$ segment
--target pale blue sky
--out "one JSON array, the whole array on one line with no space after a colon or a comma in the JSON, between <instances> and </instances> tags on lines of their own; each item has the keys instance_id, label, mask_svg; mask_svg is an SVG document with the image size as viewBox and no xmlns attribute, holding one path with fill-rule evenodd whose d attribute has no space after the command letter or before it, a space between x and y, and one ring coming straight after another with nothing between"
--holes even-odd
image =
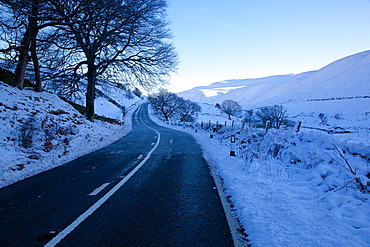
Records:
<instances>
[{"instance_id":1,"label":"pale blue sky","mask_svg":"<svg viewBox=\"0 0 370 247\"><path fill-rule=\"evenodd\" d=\"M180 57L180 62L178 75L174 75L168 88L173 92L178 92L190 89L196 86L205 85L218 81L233 79L255 78L274 75L297 73L319 69L328 64L346 56L366 50L370 50L370 0L364 0L169 0L168 16L174 36L173 42Z\"/></svg>"}]
</instances>

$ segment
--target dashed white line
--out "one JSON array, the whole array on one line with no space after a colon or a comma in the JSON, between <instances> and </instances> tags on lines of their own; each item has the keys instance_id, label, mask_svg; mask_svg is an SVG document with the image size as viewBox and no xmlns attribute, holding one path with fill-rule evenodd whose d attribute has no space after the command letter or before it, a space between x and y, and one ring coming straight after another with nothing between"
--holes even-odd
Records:
<instances>
[{"instance_id":1,"label":"dashed white line","mask_svg":"<svg viewBox=\"0 0 370 247\"><path fill-rule=\"evenodd\" d=\"M108 186L110 183L104 183L104 184L97 188L92 192L87 196L94 196L101 192L104 188Z\"/></svg>"},{"instance_id":2,"label":"dashed white line","mask_svg":"<svg viewBox=\"0 0 370 247\"><path fill-rule=\"evenodd\" d=\"M141 162L125 177L116 185L100 199L94 204L86 211L82 214L73 222L62 231L49 242L44 247L54 247L64 238L71 232L87 218L92 214L104 203L120 188L147 162L151 155L157 148L160 142L160 135L158 131L146 125L140 117L140 119L148 128L153 130L157 133L158 137L157 141L155 145Z\"/></svg>"}]
</instances>

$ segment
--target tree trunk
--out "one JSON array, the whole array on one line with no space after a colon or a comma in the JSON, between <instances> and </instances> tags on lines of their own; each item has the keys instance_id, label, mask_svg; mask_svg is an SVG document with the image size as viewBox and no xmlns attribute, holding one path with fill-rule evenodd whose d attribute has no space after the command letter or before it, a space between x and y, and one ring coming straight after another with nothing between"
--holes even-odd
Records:
<instances>
[{"instance_id":1,"label":"tree trunk","mask_svg":"<svg viewBox=\"0 0 370 247\"><path fill-rule=\"evenodd\" d=\"M36 47L37 45L36 39L38 34L38 21L39 9L38 4L39 6L39 0L33 0L32 9L32 13L30 17L28 18L29 22L29 26L31 27L30 34L31 38L30 42L31 42L30 48L32 61L34 66L34 70L36 87L36 92L41 92L42 90L41 78L40 73L39 61L38 60Z\"/></svg>"},{"instance_id":2,"label":"tree trunk","mask_svg":"<svg viewBox=\"0 0 370 247\"><path fill-rule=\"evenodd\" d=\"M36 39L38 32L38 26L37 22L38 14L38 4L39 4L38 0L33 0L32 3L32 8L31 13L28 18L28 24L27 28L25 32L21 43L20 52L18 63L15 72L15 86L22 90L24 87L24 81L26 70L27 64L29 60L29 56L28 53L30 49L30 46L31 42L35 42L35 47L36 45ZM36 51L36 46L35 48L35 53ZM37 55L36 58L37 60Z\"/></svg>"},{"instance_id":3,"label":"tree trunk","mask_svg":"<svg viewBox=\"0 0 370 247\"><path fill-rule=\"evenodd\" d=\"M36 88L36 92L42 92L42 85L40 71L39 62L37 57L36 44L36 40L32 40L31 45L31 57L33 62L35 78Z\"/></svg>"},{"instance_id":4,"label":"tree trunk","mask_svg":"<svg viewBox=\"0 0 370 247\"><path fill-rule=\"evenodd\" d=\"M96 68L94 62L95 61L89 61L88 66L88 73L87 71L88 83L86 97L86 116L88 120L93 121L94 119L94 108L95 92L96 72Z\"/></svg>"},{"instance_id":5,"label":"tree trunk","mask_svg":"<svg viewBox=\"0 0 370 247\"><path fill-rule=\"evenodd\" d=\"M21 91L24 87L24 81L26 68L28 61L28 48L27 48L22 45L22 46L20 49L20 53L19 58L15 72L15 81L14 86L18 87Z\"/></svg>"}]
</instances>

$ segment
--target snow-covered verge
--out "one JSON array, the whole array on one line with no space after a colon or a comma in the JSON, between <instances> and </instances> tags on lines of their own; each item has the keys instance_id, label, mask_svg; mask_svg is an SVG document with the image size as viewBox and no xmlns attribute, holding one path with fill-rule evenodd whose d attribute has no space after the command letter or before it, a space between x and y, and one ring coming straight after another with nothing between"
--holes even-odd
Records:
<instances>
[{"instance_id":1,"label":"snow-covered verge","mask_svg":"<svg viewBox=\"0 0 370 247\"><path fill-rule=\"evenodd\" d=\"M172 126L162 122L151 116L158 124L192 134L204 150L204 157L215 166L219 176L223 179L224 187L232 202L237 216L245 231L252 246L370 246L370 231L369 156L370 144L362 142L350 142L324 132L311 130L302 130L298 133L292 130L279 131L271 129L267 134L264 130L250 129L242 131L229 128L225 128L216 133L186 127ZM236 151L237 157L230 157L230 134L236 134ZM210 138L211 133L215 138Z\"/></svg>"},{"instance_id":2,"label":"snow-covered verge","mask_svg":"<svg viewBox=\"0 0 370 247\"><path fill-rule=\"evenodd\" d=\"M127 134L131 129L131 115L132 111L129 111L124 120L126 124L120 125L111 124L97 120L93 122L88 121L69 104L63 101L55 95L47 92L37 93L31 90L26 89L21 91L17 89L0 82L0 188L23 179L66 163L76 158L108 145ZM98 101L98 104L107 104L106 102ZM106 115L103 110L99 109L102 115ZM117 114L123 113L117 110Z\"/></svg>"}]
</instances>

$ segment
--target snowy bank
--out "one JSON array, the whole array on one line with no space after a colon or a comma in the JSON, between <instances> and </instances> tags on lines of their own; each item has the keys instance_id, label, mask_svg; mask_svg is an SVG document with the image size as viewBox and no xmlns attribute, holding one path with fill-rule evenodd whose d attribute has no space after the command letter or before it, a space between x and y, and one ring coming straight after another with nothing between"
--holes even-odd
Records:
<instances>
[{"instance_id":1,"label":"snowy bank","mask_svg":"<svg viewBox=\"0 0 370 247\"><path fill-rule=\"evenodd\" d=\"M79 157L108 145L119 139L128 133L131 129L131 115L132 111L129 111L125 118L126 123L122 125L111 124L97 120L91 122L87 120L69 104L65 102L55 95L47 92L37 93L31 90L26 89L21 91L17 89L0 82L0 188L18 181L66 163ZM96 103L101 104L106 102L99 101ZM100 108L100 112L104 113Z\"/></svg>"}]
</instances>

